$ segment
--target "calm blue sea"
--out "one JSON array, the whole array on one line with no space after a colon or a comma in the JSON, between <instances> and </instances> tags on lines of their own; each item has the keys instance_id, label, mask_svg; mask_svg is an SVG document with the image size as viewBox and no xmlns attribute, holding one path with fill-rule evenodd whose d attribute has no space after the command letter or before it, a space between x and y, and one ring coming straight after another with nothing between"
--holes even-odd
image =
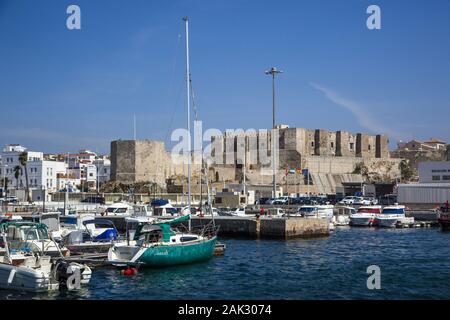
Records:
<instances>
[{"instance_id":1,"label":"calm blue sea","mask_svg":"<svg viewBox=\"0 0 450 320\"><path fill-rule=\"evenodd\" d=\"M95 269L89 286L77 293L62 294L58 293L34 295L0 291L0 299L450 299L450 233L444 233L436 229L400 229L392 230L360 228L342 228L334 232L330 237L307 240L275 241L271 240L220 240L228 245L226 254L204 263L160 269L140 270L136 276L124 276L116 269ZM369 265L378 265L381 269L381 290L368 290L366 284L368 275L366 270Z\"/></svg>"}]
</instances>

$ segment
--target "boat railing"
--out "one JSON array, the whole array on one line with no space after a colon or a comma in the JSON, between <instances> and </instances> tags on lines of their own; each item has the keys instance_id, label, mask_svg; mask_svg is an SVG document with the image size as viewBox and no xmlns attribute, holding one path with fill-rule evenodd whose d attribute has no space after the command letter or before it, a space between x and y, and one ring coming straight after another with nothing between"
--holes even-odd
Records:
<instances>
[{"instance_id":1,"label":"boat railing","mask_svg":"<svg viewBox=\"0 0 450 320\"><path fill-rule=\"evenodd\" d=\"M219 230L219 226L217 226L211 221L205 225L191 226L191 227L190 231L187 226L183 224L178 225L176 229L180 232L188 234L188 233L192 234L196 234L204 237L208 237L208 238L216 236Z\"/></svg>"}]
</instances>

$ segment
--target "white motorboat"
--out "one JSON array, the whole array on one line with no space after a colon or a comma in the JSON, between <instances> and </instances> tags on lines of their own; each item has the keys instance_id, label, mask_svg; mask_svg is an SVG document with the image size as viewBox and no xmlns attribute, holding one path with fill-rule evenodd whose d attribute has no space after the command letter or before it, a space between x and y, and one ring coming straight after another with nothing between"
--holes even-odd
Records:
<instances>
[{"instance_id":1,"label":"white motorboat","mask_svg":"<svg viewBox=\"0 0 450 320\"><path fill-rule=\"evenodd\" d=\"M269 208L267 211L267 215L270 217L278 217L278 218L286 216L286 213L284 209L280 208Z\"/></svg>"},{"instance_id":2,"label":"white motorboat","mask_svg":"<svg viewBox=\"0 0 450 320\"><path fill-rule=\"evenodd\" d=\"M38 213L34 213L32 216L33 222L45 224L47 226L47 230L51 239L53 239L58 242L62 240L60 225L60 213L58 212L42 212Z\"/></svg>"},{"instance_id":3,"label":"white motorboat","mask_svg":"<svg viewBox=\"0 0 450 320\"><path fill-rule=\"evenodd\" d=\"M359 207L355 214L350 215L350 224L353 226L370 226L374 225L377 217L381 212L382 207L380 206L374 205L376 206L363 206Z\"/></svg>"},{"instance_id":4,"label":"white motorboat","mask_svg":"<svg viewBox=\"0 0 450 320\"><path fill-rule=\"evenodd\" d=\"M40 252L44 254L53 257L68 256L70 253L68 249L64 247L60 248L56 242L49 237L46 225L39 223L20 221L10 221L12 222L5 223L1 225L3 230L6 234L7 240L10 244L10 248L14 250L28 250L32 252Z\"/></svg>"},{"instance_id":5,"label":"white motorboat","mask_svg":"<svg viewBox=\"0 0 450 320\"><path fill-rule=\"evenodd\" d=\"M135 204L131 213L131 217L148 217L153 216L153 211L151 206L146 204Z\"/></svg>"},{"instance_id":6,"label":"white motorboat","mask_svg":"<svg viewBox=\"0 0 450 320\"><path fill-rule=\"evenodd\" d=\"M91 269L86 265L75 262L68 262L63 259L59 259L55 262L51 262L51 257L40 252L33 252L30 248L25 246L19 249L12 249L8 240L5 224L2 224L0 228L0 244L5 250L5 254L0 257L0 288L4 289L37 292L46 292L65 288L69 290L79 289L78 285L82 285L88 284L91 278ZM35 227L39 228L41 225L35 223Z\"/></svg>"},{"instance_id":7,"label":"white motorboat","mask_svg":"<svg viewBox=\"0 0 450 320\"><path fill-rule=\"evenodd\" d=\"M37 292L41 292L57 290L59 287L59 283L52 275L52 264L49 256L44 256L37 258L33 255L18 252L14 253L6 253L0 263L0 288L4 289Z\"/></svg>"},{"instance_id":8,"label":"white motorboat","mask_svg":"<svg viewBox=\"0 0 450 320\"><path fill-rule=\"evenodd\" d=\"M355 213L356 213L356 210L352 207L345 206L341 207L337 207L336 210L335 214L333 218L333 222L335 226L348 226L350 222L350 216Z\"/></svg>"},{"instance_id":9,"label":"white motorboat","mask_svg":"<svg viewBox=\"0 0 450 320\"><path fill-rule=\"evenodd\" d=\"M406 218L405 213L405 206L401 205L394 205L392 206L388 206L384 207L381 213L376 218L375 222L378 227L387 228L393 228L396 226L397 222L401 222L402 220Z\"/></svg>"},{"instance_id":10,"label":"white motorboat","mask_svg":"<svg viewBox=\"0 0 450 320\"><path fill-rule=\"evenodd\" d=\"M126 216L130 215L130 212L132 207L126 203L122 202L118 202L110 205L106 207L106 210L100 215L105 216Z\"/></svg>"},{"instance_id":11,"label":"white motorboat","mask_svg":"<svg viewBox=\"0 0 450 320\"><path fill-rule=\"evenodd\" d=\"M70 252L75 254L94 253L102 253L107 252L112 245L113 241L117 240L118 236L118 232L113 222L105 219L90 219L88 220L82 220L83 228L73 230L70 232L66 233L63 239L64 246L68 248Z\"/></svg>"},{"instance_id":12,"label":"white motorboat","mask_svg":"<svg viewBox=\"0 0 450 320\"><path fill-rule=\"evenodd\" d=\"M297 214L305 218L325 218L329 220L331 222L333 218L333 212L334 206L332 205L304 205L298 208Z\"/></svg>"},{"instance_id":13,"label":"white motorboat","mask_svg":"<svg viewBox=\"0 0 450 320\"><path fill-rule=\"evenodd\" d=\"M167 203L159 206L155 206L153 210L153 216L170 217L174 217L179 215L179 213L176 208L171 205L170 203ZM184 207L181 211L182 215L187 208L188 207ZM188 214L188 212L187 212L183 214Z\"/></svg>"}]
</instances>

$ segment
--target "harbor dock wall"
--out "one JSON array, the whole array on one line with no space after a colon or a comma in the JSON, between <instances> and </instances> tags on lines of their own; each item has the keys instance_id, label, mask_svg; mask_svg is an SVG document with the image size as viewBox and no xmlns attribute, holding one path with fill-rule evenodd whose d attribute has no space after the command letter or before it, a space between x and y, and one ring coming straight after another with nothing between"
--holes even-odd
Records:
<instances>
[{"instance_id":1,"label":"harbor dock wall","mask_svg":"<svg viewBox=\"0 0 450 320\"><path fill-rule=\"evenodd\" d=\"M281 218L263 218L257 219L253 217L214 217L215 223L219 228L219 235L241 237L254 239L259 238L287 239L298 238L305 238L327 236L329 235L329 227L328 223L325 219ZM119 232L125 232L125 218L116 216L98 217L98 218L112 221L115 225ZM206 225L211 222L211 218L192 217L191 222L191 226L195 228ZM187 228L187 222L182 224Z\"/></svg>"}]
</instances>

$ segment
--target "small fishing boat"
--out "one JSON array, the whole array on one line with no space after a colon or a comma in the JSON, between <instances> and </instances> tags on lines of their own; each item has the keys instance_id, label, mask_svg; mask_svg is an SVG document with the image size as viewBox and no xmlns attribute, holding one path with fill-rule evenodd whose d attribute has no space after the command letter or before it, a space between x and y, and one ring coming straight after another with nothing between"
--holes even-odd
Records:
<instances>
[{"instance_id":1,"label":"small fishing boat","mask_svg":"<svg viewBox=\"0 0 450 320\"><path fill-rule=\"evenodd\" d=\"M131 207L131 206L126 203L122 202L118 202L110 205L106 207L105 211L100 214L103 216L125 216L130 215Z\"/></svg>"},{"instance_id":2,"label":"small fishing boat","mask_svg":"<svg viewBox=\"0 0 450 320\"><path fill-rule=\"evenodd\" d=\"M71 254L100 253L107 253L109 249L113 244L113 241L117 240L118 236L118 232L113 222L103 219L92 219L83 221L84 229L74 230L66 235L63 239L64 246L70 250Z\"/></svg>"},{"instance_id":3,"label":"small fishing boat","mask_svg":"<svg viewBox=\"0 0 450 320\"><path fill-rule=\"evenodd\" d=\"M356 213L351 214L350 217L350 224L353 226L365 226L367 227L372 226L375 224L377 216L381 213L382 207L380 206L375 205L371 206L363 206L359 207Z\"/></svg>"},{"instance_id":4,"label":"small fishing boat","mask_svg":"<svg viewBox=\"0 0 450 320\"><path fill-rule=\"evenodd\" d=\"M381 214L380 214L376 217L375 222L378 227L387 228L394 228L398 222L402 222L403 219L406 218L405 213L405 206L401 205L394 205L392 206L387 206L383 208Z\"/></svg>"},{"instance_id":5,"label":"small fishing boat","mask_svg":"<svg viewBox=\"0 0 450 320\"><path fill-rule=\"evenodd\" d=\"M286 216L286 213L284 209L280 208L269 208L267 211L267 215L270 217L274 217L279 218Z\"/></svg>"},{"instance_id":6,"label":"small fishing boat","mask_svg":"<svg viewBox=\"0 0 450 320\"><path fill-rule=\"evenodd\" d=\"M39 223L20 221L13 221L1 224L0 229L6 233L7 240L10 244L10 249L17 250L26 249L35 252L41 252L45 255L53 257L68 256L70 253L68 249L64 247L60 248L56 242L49 237L46 225Z\"/></svg>"},{"instance_id":7,"label":"small fishing boat","mask_svg":"<svg viewBox=\"0 0 450 320\"><path fill-rule=\"evenodd\" d=\"M58 242L62 240L60 225L60 213L58 212L40 212L38 213L34 213L32 216L32 221L37 223L41 223L47 226L47 230L51 239L53 239Z\"/></svg>"},{"instance_id":8,"label":"small fishing boat","mask_svg":"<svg viewBox=\"0 0 450 320\"><path fill-rule=\"evenodd\" d=\"M179 215L179 214L178 210L169 203L167 203L159 206L155 206L153 209L153 216L168 217L174 217Z\"/></svg>"},{"instance_id":9,"label":"small fishing boat","mask_svg":"<svg viewBox=\"0 0 450 320\"><path fill-rule=\"evenodd\" d=\"M331 221L332 221L333 217L333 212L334 206L332 205L302 205L304 206L300 206L296 214L305 218L325 218Z\"/></svg>"},{"instance_id":10,"label":"small fishing boat","mask_svg":"<svg viewBox=\"0 0 450 320\"><path fill-rule=\"evenodd\" d=\"M190 214L167 221L152 223L140 223L135 233L127 232L127 239L126 243L117 243L108 251L108 260L114 262L116 266L122 266L129 262L138 263L145 267L162 267L174 265L193 263L210 259L214 254L217 237L217 228L209 224L196 232L192 231L180 231L171 227L173 225L190 220Z\"/></svg>"},{"instance_id":11,"label":"small fishing boat","mask_svg":"<svg viewBox=\"0 0 450 320\"><path fill-rule=\"evenodd\" d=\"M5 230L11 231L2 224L0 230L0 244L5 250L5 254L0 257L0 288L4 289L37 292L46 292L61 289L73 290L80 288L76 285L84 285L89 283L91 276L91 269L86 265L75 262L68 262L61 258L53 262L50 256L46 255L41 252L32 251L30 247L24 246L18 249L12 249L8 240L7 234ZM39 228L38 223L34 227Z\"/></svg>"},{"instance_id":12,"label":"small fishing boat","mask_svg":"<svg viewBox=\"0 0 450 320\"><path fill-rule=\"evenodd\" d=\"M343 207L337 207L335 213L333 217L333 222L335 226L348 226L350 222L350 216L355 213L356 213L356 210L352 207L345 206Z\"/></svg>"}]
</instances>

